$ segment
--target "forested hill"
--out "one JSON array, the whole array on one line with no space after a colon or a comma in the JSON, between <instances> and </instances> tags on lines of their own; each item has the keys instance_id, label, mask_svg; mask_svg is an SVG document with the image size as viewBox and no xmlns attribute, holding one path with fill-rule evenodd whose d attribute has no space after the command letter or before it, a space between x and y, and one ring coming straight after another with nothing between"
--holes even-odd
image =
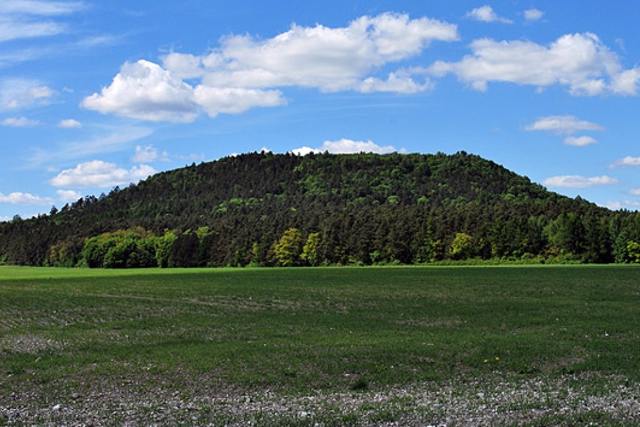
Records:
<instances>
[{"instance_id":1,"label":"forested hill","mask_svg":"<svg viewBox=\"0 0 640 427\"><path fill-rule=\"evenodd\" d=\"M448 259L482 258L598 262L628 262L640 259L640 215L628 212L612 212L586 201L560 196L490 161L463 152L453 155L358 154L354 155L312 154L304 157L288 154L252 153L162 173L122 190L116 189L106 196L85 198L48 215L0 224L0 260L6 263L40 265L88 265L92 267L176 266L365 264L378 263L420 263Z\"/></svg>"}]
</instances>

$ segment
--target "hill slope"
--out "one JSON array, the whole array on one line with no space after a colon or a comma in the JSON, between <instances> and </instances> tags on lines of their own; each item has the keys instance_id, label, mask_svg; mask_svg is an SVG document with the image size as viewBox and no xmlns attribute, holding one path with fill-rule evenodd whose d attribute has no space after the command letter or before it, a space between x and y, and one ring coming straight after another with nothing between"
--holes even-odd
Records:
<instances>
[{"instance_id":1,"label":"hill slope","mask_svg":"<svg viewBox=\"0 0 640 427\"><path fill-rule=\"evenodd\" d=\"M277 251L291 252L291 264L396 262L403 263L426 262L440 259L541 257L595 262L628 261L634 257L634 242L640 242L640 216L626 212L612 212L581 199L572 199L550 192L494 163L464 152L453 155L378 155L370 154L297 156L253 153L165 172L122 190L114 190L108 196L85 198L52 214L29 220L0 224L0 258L9 263L33 265L82 262L84 239L103 233L140 227L124 236L134 240L151 239L173 229L166 262L170 265L209 265L284 264ZM158 242L148 244L154 258ZM302 255L305 243L312 256Z\"/></svg>"}]
</instances>

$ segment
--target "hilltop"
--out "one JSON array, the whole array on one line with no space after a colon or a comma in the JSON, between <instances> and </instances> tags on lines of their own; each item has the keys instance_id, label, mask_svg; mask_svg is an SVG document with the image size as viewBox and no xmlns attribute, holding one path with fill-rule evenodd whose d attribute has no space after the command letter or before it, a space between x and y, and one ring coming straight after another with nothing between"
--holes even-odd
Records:
<instances>
[{"instance_id":1,"label":"hilltop","mask_svg":"<svg viewBox=\"0 0 640 427\"><path fill-rule=\"evenodd\" d=\"M295 265L398 263L406 264L471 258L594 262L633 261L640 241L640 215L628 212L613 212L582 199L563 197L480 156L460 152L454 155L392 154L357 154L349 155L311 154L303 157L290 154L250 153L160 173L138 184L97 197L88 197L37 218L0 224L0 259L7 263L35 265L151 266ZM115 252L107 264L107 251Z\"/></svg>"}]
</instances>

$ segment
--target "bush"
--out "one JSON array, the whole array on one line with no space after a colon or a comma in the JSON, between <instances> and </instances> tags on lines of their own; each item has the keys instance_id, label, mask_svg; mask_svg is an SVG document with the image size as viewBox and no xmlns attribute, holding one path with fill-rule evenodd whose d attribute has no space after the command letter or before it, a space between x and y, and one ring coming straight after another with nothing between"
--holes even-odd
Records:
<instances>
[{"instance_id":1,"label":"bush","mask_svg":"<svg viewBox=\"0 0 640 427\"><path fill-rule=\"evenodd\" d=\"M82 252L82 257L81 262L91 268L143 268L157 266L157 256L156 251L158 238L142 229L137 228L129 230L122 230L110 233L105 233L85 240Z\"/></svg>"}]
</instances>

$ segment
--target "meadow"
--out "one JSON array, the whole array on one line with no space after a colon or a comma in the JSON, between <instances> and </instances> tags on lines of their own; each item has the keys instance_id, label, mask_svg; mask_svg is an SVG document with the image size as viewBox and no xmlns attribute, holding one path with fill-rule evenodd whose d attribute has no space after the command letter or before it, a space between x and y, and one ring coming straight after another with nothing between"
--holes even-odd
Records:
<instances>
[{"instance_id":1,"label":"meadow","mask_svg":"<svg viewBox=\"0 0 640 427\"><path fill-rule=\"evenodd\" d=\"M135 423L329 425L362 424L504 424L541 425L591 422L614 425L640 419L640 266L487 266L483 267L380 267L233 269L107 270L0 267L0 424L39 423Z\"/></svg>"}]
</instances>

